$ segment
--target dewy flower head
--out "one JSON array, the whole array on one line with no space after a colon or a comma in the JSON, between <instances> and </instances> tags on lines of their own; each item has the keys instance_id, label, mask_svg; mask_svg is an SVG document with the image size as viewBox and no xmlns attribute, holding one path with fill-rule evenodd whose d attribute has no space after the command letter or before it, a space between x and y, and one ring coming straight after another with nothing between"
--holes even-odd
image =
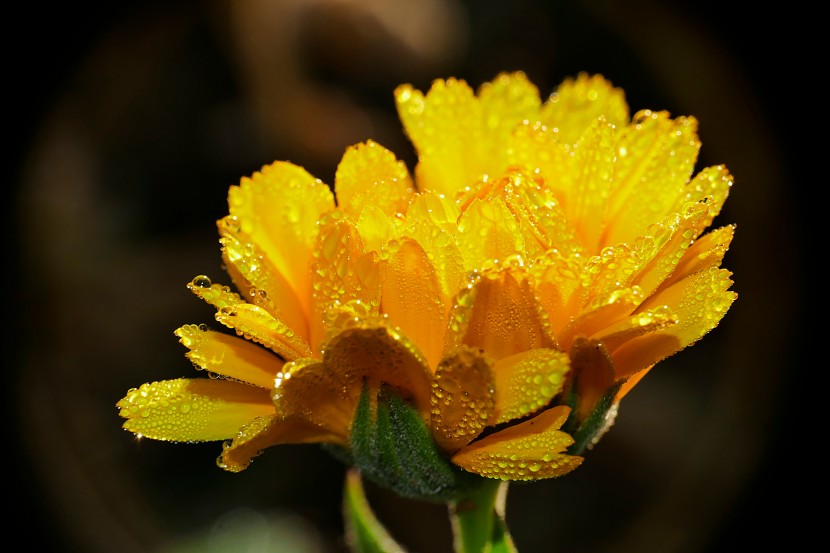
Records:
<instances>
[{"instance_id":1,"label":"dewy flower head","mask_svg":"<svg viewBox=\"0 0 830 553\"><path fill-rule=\"evenodd\" d=\"M372 140L347 149L337 169L333 189L291 162L275 162L229 189L229 215L218 222L222 256L237 292L199 275L189 289L217 309L216 319L237 335L191 324L176 330L190 360L213 377L153 382L130 391L118 404L126 429L149 438L182 442L225 440L219 466L231 471L243 470L264 447L292 443L327 443L379 481L400 490L396 469L384 467L414 432L427 456L446 460L453 470L509 481L562 476L581 464L584 451L608 428L621 398L658 362L695 342L717 325L735 299L729 272L720 266L735 229L728 225L705 234L727 197L733 179L722 165L694 171L700 145L696 119L645 110L630 117L624 95L601 76L581 75L563 82L545 102L523 73L501 74L475 92L461 79L435 80L427 95L406 85L395 90L399 116L419 155L414 177L395 155ZM413 492L403 483L404 493L429 496L431 491Z\"/></svg>"}]
</instances>

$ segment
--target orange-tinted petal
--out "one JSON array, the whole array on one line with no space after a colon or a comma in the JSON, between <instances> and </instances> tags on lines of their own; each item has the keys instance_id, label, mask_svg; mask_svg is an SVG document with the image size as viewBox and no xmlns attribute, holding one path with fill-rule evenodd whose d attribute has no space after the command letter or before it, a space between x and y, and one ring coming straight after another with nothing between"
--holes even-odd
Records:
<instances>
[{"instance_id":1,"label":"orange-tinted petal","mask_svg":"<svg viewBox=\"0 0 830 553\"><path fill-rule=\"evenodd\" d=\"M574 341L570 352L572 373L575 381L576 391L579 401L577 408L579 420L583 420L591 413L602 396L614 382L617 378L614 362L607 348L600 342L579 336Z\"/></svg>"},{"instance_id":2,"label":"orange-tinted petal","mask_svg":"<svg viewBox=\"0 0 830 553\"><path fill-rule=\"evenodd\" d=\"M323 443L336 443L340 445L346 445L341 438L298 417L283 417L273 414L265 416L258 417L242 428L232 441L224 444L222 455L217 461L220 467L231 472L239 472L247 468L251 461L262 452L265 448L282 444Z\"/></svg>"},{"instance_id":3,"label":"orange-tinted petal","mask_svg":"<svg viewBox=\"0 0 830 553\"><path fill-rule=\"evenodd\" d=\"M467 444L482 432L491 418L495 404L494 399L494 383L491 362L476 350L468 348L462 348L443 359L437 369L432 383L431 410L431 426L436 443L446 451L452 452Z\"/></svg>"},{"instance_id":4,"label":"orange-tinted petal","mask_svg":"<svg viewBox=\"0 0 830 553\"><path fill-rule=\"evenodd\" d=\"M381 311L388 316L388 322L400 328L406 336L414 342L427 359L430 367L437 367L441 356L448 315L448 309L435 271L426 253L418 243L411 239L405 238L390 244L384 252L384 258L381 263Z\"/></svg>"},{"instance_id":5,"label":"orange-tinted petal","mask_svg":"<svg viewBox=\"0 0 830 553\"><path fill-rule=\"evenodd\" d=\"M397 159L394 154L372 140L352 146L347 149L337 169L335 179L335 188L338 207L357 219L365 205L371 204L390 216L405 212L413 192L412 182L405 164Z\"/></svg>"},{"instance_id":6,"label":"orange-tinted petal","mask_svg":"<svg viewBox=\"0 0 830 553\"><path fill-rule=\"evenodd\" d=\"M244 339L224 333L208 330L197 325L185 325L176 330L175 334L183 345L189 349L187 356L196 366L211 373L241 381L266 389L272 388L275 375L282 370L284 361L264 348Z\"/></svg>"},{"instance_id":7,"label":"orange-tinted petal","mask_svg":"<svg viewBox=\"0 0 830 553\"><path fill-rule=\"evenodd\" d=\"M121 417L127 419L123 424L124 428L141 436L159 440L179 442L195 442L224 440L235 436L240 428L257 418L275 412L268 392L253 386L231 381L207 379L176 379L143 384L140 388L131 390L117 405Z\"/></svg>"},{"instance_id":8,"label":"orange-tinted petal","mask_svg":"<svg viewBox=\"0 0 830 553\"><path fill-rule=\"evenodd\" d=\"M535 480L560 476L570 472L581 464L583 457L567 455L564 451L573 443L572 437L559 429L567 418L570 411L567 406L558 406L543 412L529 420L483 438L465 447L452 457L452 462L468 471L485 477L506 480Z\"/></svg>"},{"instance_id":9,"label":"orange-tinted petal","mask_svg":"<svg viewBox=\"0 0 830 553\"><path fill-rule=\"evenodd\" d=\"M665 288L690 275L720 265L733 238L735 229L734 225L729 225L715 230L702 236L684 252L683 256L672 274L661 284L661 288Z\"/></svg>"},{"instance_id":10,"label":"orange-tinted petal","mask_svg":"<svg viewBox=\"0 0 830 553\"><path fill-rule=\"evenodd\" d=\"M555 346L546 319L525 272L517 267L482 273L476 283L459 293L453 310L444 351L452 351L462 344L481 349L495 360L532 349Z\"/></svg>"},{"instance_id":11,"label":"orange-tinted petal","mask_svg":"<svg viewBox=\"0 0 830 553\"><path fill-rule=\"evenodd\" d=\"M526 416L545 406L562 390L570 365L568 354L554 349L540 348L512 355L499 360L494 367L496 397L495 410L489 424L494 425Z\"/></svg>"}]
</instances>

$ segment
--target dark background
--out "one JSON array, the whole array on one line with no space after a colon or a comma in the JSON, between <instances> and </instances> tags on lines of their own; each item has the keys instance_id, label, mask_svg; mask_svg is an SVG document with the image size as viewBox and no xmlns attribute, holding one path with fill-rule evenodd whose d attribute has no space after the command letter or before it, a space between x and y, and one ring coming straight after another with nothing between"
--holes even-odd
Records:
<instances>
[{"instance_id":1,"label":"dark background","mask_svg":"<svg viewBox=\"0 0 830 553\"><path fill-rule=\"evenodd\" d=\"M33 547L62 553L228 551L341 552L339 506L343 467L313 446L273 448L236 476L214 466L219 444L179 445L135 441L121 429L115 403L128 388L152 380L195 375L171 332L184 323L212 321L212 312L183 287L198 272L222 279L214 221L225 213L227 186L276 158L292 160L330 184L344 147L373 137L411 164L414 158L394 113L392 90L405 81L425 90L434 77L461 76L475 87L504 70L524 70L546 95L565 77L584 71L601 73L625 90L632 112L647 107L699 118L702 144L700 167L724 162L737 180L718 223L737 223L737 235L724 265L732 270L739 299L719 327L694 347L660 364L622 404L617 425L569 478L512 487L507 517L522 552L722 552L784 539L793 550L817 535L817 512L802 498L819 496L824 484L814 460L823 437L816 415L824 394L819 374L827 367L808 328L824 300L811 294L808 233L823 180L812 172L814 134L823 130L826 108L813 59L817 54L811 14L793 3L773 10L725 8L717 2L423 2L309 2L133 2L27 7L10 21L6 36L9 181L5 227L11 262L6 264L6 384L8 528ZM394 532L415 552L449 551L445 513L440 506L411 504L371 488L372 501Z\"/></svg>"}]
</instances>

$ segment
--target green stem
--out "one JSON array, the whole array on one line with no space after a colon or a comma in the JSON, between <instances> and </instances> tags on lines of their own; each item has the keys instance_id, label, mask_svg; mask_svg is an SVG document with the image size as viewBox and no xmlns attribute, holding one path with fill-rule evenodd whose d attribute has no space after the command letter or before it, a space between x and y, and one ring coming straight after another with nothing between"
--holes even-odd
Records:
<instances>
[{"instance_id":1,"label":"green stem","mask_svg":"<svg viewBox=\"0 0 830 553\"><path fill-rule=\"evenodd\" d=\"M351 550L355 553L405 553L404 549L394 540L382 524L376 517L369 504L365 494L360 473L357 469L352 468L347 471L344 490L343 511L346 530L346 540Z\"/></svg>"},{"instance_id":2,"label":"green stem","mask_svg":"<svg viewBox=\"0 0 830 553\"><path fill-rule=\"evenodd\" d=\"M449 508L454 536L455 553L516 553L517 551L508 531L505 518L506 495L508 483L498 480L484 479L481 485L458 499L449 503Z\"/></svg>"}]
</instances>

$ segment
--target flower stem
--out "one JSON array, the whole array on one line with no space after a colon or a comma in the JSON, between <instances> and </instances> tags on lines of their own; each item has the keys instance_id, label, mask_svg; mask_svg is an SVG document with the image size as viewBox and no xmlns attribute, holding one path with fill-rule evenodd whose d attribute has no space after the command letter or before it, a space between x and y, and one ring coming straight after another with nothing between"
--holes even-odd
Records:
<instances>
[{"instance_id":1,"label":"flower stem","mask_svg":"<svg viewBox=\"0 0 830 553\"><path fill-rule=\"evenodd\" d=\"M458 499L449 503L449 510L454 536L454 545L456 553L516 553L517 551L507 528L505 517L506 496L508 483L498 480L484 479L481 485Z\"/></svg>"}]
</instances>

